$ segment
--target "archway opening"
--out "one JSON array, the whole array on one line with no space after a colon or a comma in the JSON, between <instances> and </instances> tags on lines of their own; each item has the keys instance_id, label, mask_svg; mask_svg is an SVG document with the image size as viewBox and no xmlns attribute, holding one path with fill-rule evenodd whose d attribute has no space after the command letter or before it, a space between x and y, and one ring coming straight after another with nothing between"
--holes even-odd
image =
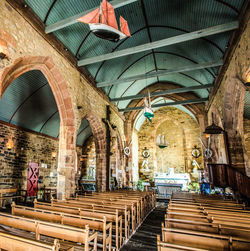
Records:
<instances>
[{"instance_id":1,"label":"archway opening","mask_svg":"<svg viewBox=\"0 0 250 251\"><path fill-rule=\"evenodd\" d=\"M170 189L195 190L199 189L199 183L201 180L204 170L201 139L201 130L195 116L184 106L179 105L174 107L170 106L161 108L154 111L154 117L152 123L145 119L142 112L139 113L134 121L133 131L132 135L133 149L132 163L133 169L133 179L134 183L147 184L153 183L159 185L170 187L164 192L170 195L171 193ZM163 147L159 145L158 138L162 139L163 135L167 146ZM153 102L166 102L165 98L159 98Z\"/></svg>"},{"instance_id":2,"label":"archway opening","mask_svg":"<svg viewBox=\"0 0 250 251\"><path fill-rule=\"evenodd\" d=\"M2 158L3 170L0 180L1 186L18 187L28 191L28 195L32 196L38 193L38 199L45 199L44 188L56 191L57 185L57 175L58 161L60 117L57 105L49 83L43 73L39 70L32 70L24 73L17 77L5 90L0 100L0 124L2 140L1 157ZM36 181L30 179L35 177L29 177L29 173L34 166L38 168L36 174L37 178Z\"/></svg>"}]
</instances>

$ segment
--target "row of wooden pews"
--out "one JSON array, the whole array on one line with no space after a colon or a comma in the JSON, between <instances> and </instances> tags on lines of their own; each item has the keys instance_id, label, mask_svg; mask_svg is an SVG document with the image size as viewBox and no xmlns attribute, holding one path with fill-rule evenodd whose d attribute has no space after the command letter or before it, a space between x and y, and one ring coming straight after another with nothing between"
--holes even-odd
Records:
<instances>
[{"instance_id":1,"label":"row of wooden pews","mask_svg":"<svg viewBox=\"0 0 250 251\"><path fill-rule=\"evenodd\" d=\"M242 250L250 250L250 210L246 208L244 204L239 204L231 200L224 200L220 197L216 196L204 196L196 194L186 193L174 193L168 205L164 223L162 225L162 241L159 235L157 241L158 251L175 250Z\"/></svg>"},{"instance_id":2,"label":"row of wooden pews","mask_svg":"<svg viewBox=\"0 0 250 251\"><path fill-rule=\"evenodd\" d=\"M0 213L0 225L3 231L0 231L4 236L0 236L0 249L6 249L2 246L3 239L9 238L10 243L13 237L16 240L13 245L22 245L26 248L20 250L83 250L85 251L101 249L104 251L119 250L145 218L151 211L155 207L156 199L155 193L151 192L127 191L115 191L117 192L96 193L89 195L87 194L61 201L53 200L49 203L34 201L34 208L17 205L13 202L12 205L12 215ZM40 248L30 248L29 245L36 245ZM12 250L18 250L20 249L9 249Z\"/></svg>"}]
</instances>

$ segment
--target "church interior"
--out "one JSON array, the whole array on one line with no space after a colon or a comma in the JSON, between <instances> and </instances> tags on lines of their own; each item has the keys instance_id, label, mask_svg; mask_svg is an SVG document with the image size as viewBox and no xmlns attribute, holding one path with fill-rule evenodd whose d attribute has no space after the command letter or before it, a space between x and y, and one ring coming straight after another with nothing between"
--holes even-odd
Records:
<instances>
[{"instance_id":1,"label":"church interior","mask_svg":"<svg viewBox=\"0 0 250 251\"><path fill-rule=\"evenodd\" d=\"M165 251L178 250L195 251L250 250L250 41L250 0L1 0L0 6L0 251L91 251Z\"/></svg>"}]
</instances>

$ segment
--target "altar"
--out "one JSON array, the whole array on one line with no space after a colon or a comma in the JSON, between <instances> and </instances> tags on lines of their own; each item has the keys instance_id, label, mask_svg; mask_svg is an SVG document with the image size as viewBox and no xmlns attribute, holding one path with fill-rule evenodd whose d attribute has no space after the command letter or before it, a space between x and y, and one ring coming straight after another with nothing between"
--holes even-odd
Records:
<instances>
[{"instance_id":1,"label":"altar","mask_svg":"<svg viewBox=\"0 0 250 251\"><path fill-rule=\"evenodd\" d=\"M190 177L191 176L187 173L174 173L174 168L170 168L170 169L169 173L163 173L155 172L154 175L154 180L156 188L157 188L158 198L166 199L170 199L171 196L173 192L185 191L191 180Z\"/></svg>"}]
</instances>

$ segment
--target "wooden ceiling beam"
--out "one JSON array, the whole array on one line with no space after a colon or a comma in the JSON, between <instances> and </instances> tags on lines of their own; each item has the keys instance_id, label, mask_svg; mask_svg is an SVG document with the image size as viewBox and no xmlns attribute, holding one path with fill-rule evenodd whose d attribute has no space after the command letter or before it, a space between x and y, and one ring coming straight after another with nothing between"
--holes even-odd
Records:
<instances>
[{"instance_id":1,"label":"wooden ceiling beam","mask_svg":"<svg viewBox=\"0 0 250 251\"><path fill-rule=\"evenodd\" d=\"M159 76L163 76L176 73L186 72L203 69L207 68L216 67L223 65L223 60L217 60L219 61L207 62L199 64L195 64L182 67L173 69L163 70L147 74L142 74L133 76L126 78L121 79L117 79L113 81L101 82L97 84L97 87L102 87L126 83L144 79L147 79Z\"/></svg>"},{"instance_id":2,"label":"wooden ceiling beam","mask_svg":"<svg viewBox=\"0 0 250 251\"><path fill-rule=\"evenodd\" d=\"M170 102L158 104L152 105L152 108L157 108L170 106L181 105L195 104L202 103L208 101L208 98L200 98L202 99L185 100L173 102ZM139 107L130 107L122 109L119 109L120 112L128 112L136 110L141 110L145 108L142 106Z\"/></svg>"},{"instance_id":3,"label":"wooden ceiling beam","mask_svg":"<svg viewBox=\"0 0 250 251\"><path fill-rule=\"evenodd\" d=\"M98 8L100 7L98 6L97 6L93 8L82 12L78 14L65 19L59 21L53 24L46 26L45 31L47 34L61 29L69 26L74 24L78 22L77 19L85 15ZM112 4L115 9L118 8L119 8L137 1L139 0L114 0L109 3Z\"/></svg>"},{"instance_id":4,"label":"wooden ceiling beam","mask_svg":"<svg viewBox=\"0 0 250 251\"><path fill-rule=\"evenodd\" d=\"M110 53L105 54L98 56L88 58L79 60L78 62L78 66L83 66L100 62L107 60L113 59L129 55L154 49L163 47L184 42L204 37L228 31L237 29L239 25L239 21L234 21L232 22L223 24L211 27L196 31L164 39L153 42L148 43L130 48L125 49Z\"/></svg>"},{"instance_id":5,"label":"wooden ceiling beam","mask_svg":"<svg viewBox=\"0 0 250 251\"><path fill-rule=\"evenodd\" d=\"M199 90L204 89L209 89L213 87L213 84L206 84L204 85L194 86L179 88L166 90L162 91L149 93L151 97L155 97L172 94L183 93L191 91ZM130 100L141 99L145 97L148 97L148 94L139 94L135 95L128 96L116 98L111 99L112 102L119 101Z\"/></svg>"}]
</instances>

